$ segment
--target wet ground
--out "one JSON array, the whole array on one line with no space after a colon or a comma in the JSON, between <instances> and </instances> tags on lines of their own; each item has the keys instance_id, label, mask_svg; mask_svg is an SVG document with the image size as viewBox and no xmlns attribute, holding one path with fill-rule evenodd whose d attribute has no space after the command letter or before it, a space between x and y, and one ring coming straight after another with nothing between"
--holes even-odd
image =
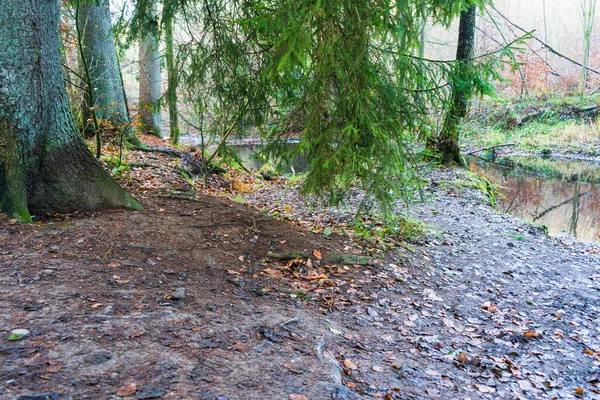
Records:
<instances>
[{"instance_id":1,"label":"wet ground","mask_svg":"<svg viewBox=\"0 0 600 400\"><path fill-rule=\"evenodd\" d=\"M137 398L210 399L481 399L600 398L600 247L571 239L546 237L539 229L493 210L482 194L461 184L465 172L446 170L433 173L425 189L431 200L412 209L412 215L431 225L423 243L402 243L384 253L379 245L325 231L348 223L353 217L352 203L347 209L334 209L311 204L298 195L297 186L279 180L246 193L247 206L199 193L193 201L153 197L157 183L138 188L145 212L100 213L67 219L60 218L38 225L19 225L3 220L0 231L0 398L41 395L57 399ZM331 253L372 255L373 265L329 264L323 260ZM266 256L269 251L281 252L303 250L311 260L286 262ZM17 328L29 330L30 336L9 341L10 331ZM294 225L264 215L274 210Z\"/></svg>"}]
</instances>

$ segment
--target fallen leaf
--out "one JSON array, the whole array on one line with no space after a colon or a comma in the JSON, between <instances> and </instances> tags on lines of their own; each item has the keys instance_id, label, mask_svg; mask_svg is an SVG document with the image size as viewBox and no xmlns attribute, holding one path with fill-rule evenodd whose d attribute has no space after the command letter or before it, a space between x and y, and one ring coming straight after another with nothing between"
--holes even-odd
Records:
<instances>
[{"instance_id":1,"label":"fallen leaf","mask_svg":"<svg viewBox=\"0 0 600 400\"><path fill-rule=\"evenodd\" d=\"M329 328L329 329L333 334L337 335L341 335L342 333L342 332L332 327Z\"/></svg>"},{"instance_id":2,"label":"fallen leaf","mask_svg":"<svg viewBox=\"0 0 600 400\"><path fill-rule=\"evenodd\" d=\"M302 276L300 278L304 280L311 281L315 280L328 279L328 276L324 274L320 274L316 275L312 275Z\"/></svg>"},{"instance_id":3,"label":"fallen leaf","mask_svg":"<svg viewBox=\"0 0 600 400\"><path fill-rule=\"evenodd\" d=\"M464 363L467 361L467 354L463 352L462 351L459 355L459 362Z\"/></svg>"},{"instance_id":4,"label":"fallen leaf","mask_svg":"<svg viewBox=\"0 0 600 400\"><path fill-rule=\"evenodd\" d=\"M306 396L299 394L290 394L289 396L289 400L310 400L310 398Z\"/></svg>"},{"instance_id":5,"label":"fallen leaf","mask_svg":"<svg viewBox=\"0 0 600 400\"><path fill-rule=\"evenodd\" d=\"M246 344L238 342L239 343L234 344L232 347L233 350L237 350L238 351L243 352L247 351L248 347Z\"/></svg>"},{"instance_id":6,"label":"fallen leaf","mask_svg":"<svg viewBox=\"0 0 600 400\"><path fill-rule=\"evenodd\" d=\"M530 338L537 337L541 336L535 331L529 331L524 334L524 336Z\"/></svg>"},{"instance_id":7,"label":"fallen leaf","mask_svg":"<svg viewBox=\"0 0 600 400\"><path fill-rule=\"evenodd\" d=\"M101 304L103 303L95 303L91 305L91 308L97 308L103 305Z\"/></svg>"},{"instance_id":8,"label":"fallen leaf","mask_svg":"<svg viewBox=\"0 0 600 400\"><path fill-rule=\"evenodd\" d=\"M489 386L481 384L474 384L473 387L483 393L494 393L495 391L495 389Z\"/></svg>"},{"instance_id":9,"label":"fallen leaf","mask_svg":"<svg viewBox=\"0 0 600 400\"><path fill-rule=\"evenodd\" d=\"M531 382L527 380L519 380L518 383L519 387L524 391L530 391L534 390L534 388Z\"/></svg>"},{"instance_id":10,"label":"fallen leaf","mask_svg":"<svg viewBox=\"0 0 600 400\"><path fill-rule=\"evenodd\" d=\"M49 365L46 369L47 372L51 373L55 373L60 371L62 367L60 365L56 364L54 365Z\"/></svg>"},{"instance_id":11,"label":"fallen leaf","mask_svg":"<svg viewBox=\"0 0 600 400\"><path fill-rule=\"evenodd\" d=\"M345 359L343 363L348 369L353 370L357 370L358 368L358 367L353 361L349 359Z\"/></svg>"},{"instance_id":12,"label":"fallen leaf","mask_svg":"<svg viewBox=\"0 0 600 400\"><path fill-rule=\"evenodd\" d=\"M117 396L124 397L133 395L137 391L137 387L136 383L130 383L130 384L123 386L119 388L116 394Z\"/></svg>"},{"instance_id":13,"label":"fallen leaf","mask_svg":"<svg viewBox=\"0 0 600 400\"><path fill-rule=\"evenodd\" d=\"M227 270L228 274L233 275L240 275L240 272L239 272L235 270L229 269Z\"/></svg>"},{"instance_id":14,"label":"fallen leaf","mask_svg":"<svg viewBox=\"0 0 600 400\"><path fill-rule=\"evenodd\" d=\"M321 259L322 257L321 252L318 250L314 250L313 252L313 256L314 255L316 259Z\"/></svg>"},{"instance_id":15,"label":"fallen leaf","mask_svg":"<svg viewBox=\"0 0 600 400\"><path fill-rule=\"evenodd\" d=\"M583 388L581 388L577 387L579 388L574 388L574 392L578 395L583 395L585 391Z\"/></svg>"}]
</instances>

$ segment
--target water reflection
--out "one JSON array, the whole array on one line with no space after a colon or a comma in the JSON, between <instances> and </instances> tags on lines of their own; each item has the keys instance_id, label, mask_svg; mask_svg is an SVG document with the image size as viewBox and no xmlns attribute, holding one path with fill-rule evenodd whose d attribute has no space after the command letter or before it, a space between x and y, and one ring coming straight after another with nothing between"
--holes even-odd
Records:
<instances>
[{"instance_id":1,"label":"water reflection","mask_svg":"<svg viewBox=\"0 0 600 400\"><path fill-rule=\"evenodd\" d=\"M562 179L537 176L529 172L525 172L517 168L508 168L486 163L484 167L486 173L492 182L501 185L504 197L499 199L498 208L502 211L528 220L547 225L551 234L560 235L570 235L586 241L600 242L600 187L593 184L576 181L569 181Z\"/></svg>"}]
</instances>

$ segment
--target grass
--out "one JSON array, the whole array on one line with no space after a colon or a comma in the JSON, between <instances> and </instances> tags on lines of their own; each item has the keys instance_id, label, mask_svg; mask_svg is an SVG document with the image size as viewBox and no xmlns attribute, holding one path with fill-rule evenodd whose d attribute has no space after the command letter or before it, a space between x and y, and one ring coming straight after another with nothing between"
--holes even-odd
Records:
<instances>
[{"instance_id":1,"label":"grass","mask_svg":"<svg viewBox=\"0 0 600 400\"><path fill-rule=\"evenodd\" d=\"M574 106L583 107L594 105L600 103L600 95L589 97L573 97L531 98L519 102L503 98L485 101L473 107L473 114L471 119L462 126L461 144L465 147L478 148L489 147L514 142L516 150L531 152L541 152L545 150L550 152L571 153L590 155L598 155L600 151L600 122L587 119L574 119L564 115L562 111ZM531 115L540 113L535 119L517 126L511 129L510 121Z\"/></svg>"}]
</instances>

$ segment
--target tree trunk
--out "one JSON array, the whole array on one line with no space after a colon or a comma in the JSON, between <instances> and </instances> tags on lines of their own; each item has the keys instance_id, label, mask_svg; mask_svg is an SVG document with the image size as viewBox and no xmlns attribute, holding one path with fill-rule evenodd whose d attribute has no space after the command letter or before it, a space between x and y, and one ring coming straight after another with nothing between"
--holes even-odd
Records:
<instances>
[{"instance_id":1,"label":"tree trunk","mask_svg":"<svg viewBox=\"0 0 600 400\"><path fill-rule=\"evenodd\" d=\"M177 100L177 91L178 80L174 57L173 24L174 16L169 16L165 21L166 60L167 66L168 83L167 94L167 102L169 110L170 140L172 144L179 144L180 132L178 121Z\"/></svg>"},{"instance_id":2,"label":"tree trunk","mask_svg":"<svg viewBox=\"0 0 600 400\"><path fill-rule=\"evenodd\" d=\"M161 81L160 56L158 46L158 39L156 33L158 29L156 3L152 2L152 16L156 22L152 24L153 30L148 32L139 44L139 58L140 76L139 97L140 117L145 132L161 137L161 117L160 113Z\"/></svg>"},{"instance_id":3,"label":"tree trunk","mask_svg":"<svg viewBox=\"0 0 600 400\"><path fill-rule=\"evenodd\" d=\"M583 96L586 87L588 74L587 67L589 61L590 49L594 23L596 6L596 0L585 0L582 5L583 21L583 55L581 64L581 68L578 87L578 92L580 96Z\"/></svg>"},{"instance_id":4,"label":"tree trunk","mask_svg":"<svg viewBox=\"0 0 600 400\"><path fill-rule=\"evenodd\" d=\"M12 217L24 221L29 220L30 213L39 215L58 212L62 213L109 208L120 208L141 209L140 205L112 179L88 150L77 131L65 91L64 76L60 65L58 24L59 16L57 0L23 0L19 2L5 1L0 2L0 208Z\"/></svg>"},{"instance_id":5,"label":"tree trunk","mask_svg":"<svg viewBox=\"0 0 600 400\"><path fill-rule=\"evenodd\" d=\"M451 103L445 117L442 129L438 138L437 149L443 163L448 164L455 162L462 166L466 164L461 154L458 142L459 138L458 125L468 112L468 105L472 92L472 84L469 77L472 66L472 59L474 52L475 36L476 6L470 6L467 11L462 11L460 15L459 34L456 58L456 70L453 78Z\"/></svg>"},{"instance_id":6,"label":"tree trunk","mask_svg":"<svg viewBox=\"0 0 600 400\"><path fill-rule=\"evenodd\" d=\"M89 82L93 96L86 95L86 103L83 108L85 120L90 120L92 116L89 109L97 106L96 115L103 129L124 131L127 139L137 145L141 144L135 136L130 124L123 85L120 74L120 69L116 52L110 17L109 0L98 0L97 5L93 2L83 2L78 6L77 17L77 28L80 35L82 63L87 70L84 74L89 74Z\"/></svg>"}]
</instances>

